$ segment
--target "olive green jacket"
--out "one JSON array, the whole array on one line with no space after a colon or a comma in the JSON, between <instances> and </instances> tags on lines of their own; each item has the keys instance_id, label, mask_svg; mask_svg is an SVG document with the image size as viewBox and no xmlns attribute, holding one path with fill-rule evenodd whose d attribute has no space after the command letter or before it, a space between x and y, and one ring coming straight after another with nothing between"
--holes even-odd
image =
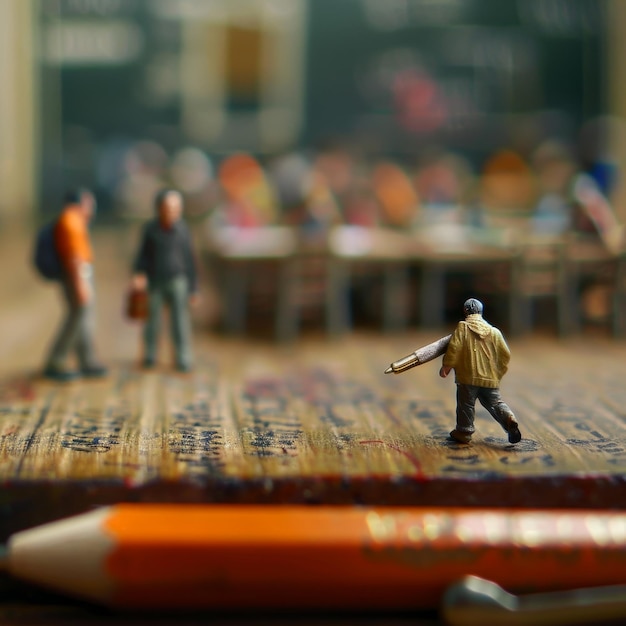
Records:
<instances>
[{"instance_id":1,"label":"olive green jacket","mask_svg":"<svg viewBox=\"0 0 626 626\"><path fill-rule=\"evenodd\" d=\"M507 370L510 357L510 351L500 331L484 320L480 314L472 314L458 324L453 334L443 359L443 366L454 368L456 383L492 388L499 387L501 379Z\"/></svg>"}]
</instances>

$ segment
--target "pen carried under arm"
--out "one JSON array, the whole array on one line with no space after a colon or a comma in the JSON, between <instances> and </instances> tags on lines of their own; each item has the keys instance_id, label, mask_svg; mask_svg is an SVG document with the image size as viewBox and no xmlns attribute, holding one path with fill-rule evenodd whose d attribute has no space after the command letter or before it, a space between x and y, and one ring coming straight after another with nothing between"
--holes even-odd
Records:
<instances>
[{"instance_id":1,"label":"pen carried under arm","mask_svg":"<svg viewBox=\"0 0 626 626\"><path fill-rule=\"evenodd\" d=\"M393 373L398 374L414 367L430 361L444 354L451 339L452 335L450 334L416 350L416 351L405 357L394 362L385 370L385 374Z\"/></svg>"}]
</instances>

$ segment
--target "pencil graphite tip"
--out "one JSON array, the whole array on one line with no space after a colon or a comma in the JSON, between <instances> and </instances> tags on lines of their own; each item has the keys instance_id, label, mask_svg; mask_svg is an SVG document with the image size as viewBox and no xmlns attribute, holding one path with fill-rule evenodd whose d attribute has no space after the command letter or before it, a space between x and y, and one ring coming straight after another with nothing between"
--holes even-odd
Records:
<instances>
[{"instance_id":1,"label":"pencil graphite tip","mask_svg":"<svg viewBox=\"0 0 626 626\"><path fill-rule=\"evenodd\" d=\"M393 369L392 366L389 366L385 371L384 373L387 374L393 373Z\"/></svg>"}]
</instances>

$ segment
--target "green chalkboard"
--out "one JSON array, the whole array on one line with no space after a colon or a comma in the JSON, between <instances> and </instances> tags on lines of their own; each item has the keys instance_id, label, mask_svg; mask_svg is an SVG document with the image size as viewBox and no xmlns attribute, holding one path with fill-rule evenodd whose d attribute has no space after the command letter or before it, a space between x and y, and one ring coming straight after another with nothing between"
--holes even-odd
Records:
<instances>
[{"instance_id":1,"label":"green chalkboard","mask_svg":"<svg viewBox=\"0 0 626 626\"><path fill-rule=\"evenodd\" d=\"M606 0L305 0L306 12L304 78L302 82L303 126L295 145L310 147L332 139L357 143L378 152L411 156L436 143L457 150L478 160L495 148L525 138L529 116L534 118L538 132L553 133L571 141L582 123L605 109L604 48ZM115 158L115 147L144 138L156 141L168 152L192 142L215 156L214 146L184 135L182 123L182 96L174 88L182 50L183 19L164 19L155 0L40 0L42 146L41 183L43 206L53 206L65 185L81 183L101 188L105 206L107 189L114 174L102 164ZM108 44L113 62L73 62L72 54L102 52ZM111 36L92 29L106 22L120 43L111 44ZM204 0L172 0L173 6L192 6ZM61 37L65 56L61 61L55 56ZM169 80L174 87L156 91L148 85L167 86Z\"/></svg>"},{"instance_id":2,"label":"green chalkboard","mask_svg":"<svg viewBox=\"0 0 626 626\"><path fill-rule=\"evenodd\" d=\"M545 122L556 133L572 133L583 120L598 114L604 107L603 48L606 2L591 0L416 0L316 0L310 3L307 91L307 139L313 142L322 137L359 136L389 150L415 151L416 145L436 141L467 150L488 149L511 138L510 125L523 116L543 111ZM403 92L402 80L409 83Z\"/></svg>"}]
</instances>

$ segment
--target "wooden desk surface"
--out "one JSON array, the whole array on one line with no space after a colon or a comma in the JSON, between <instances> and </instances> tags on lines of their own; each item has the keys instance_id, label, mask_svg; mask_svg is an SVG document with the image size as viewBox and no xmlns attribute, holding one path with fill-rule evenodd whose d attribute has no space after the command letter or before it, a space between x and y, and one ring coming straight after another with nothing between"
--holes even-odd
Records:
<instances>
[{"instance_id":1,"label":"wooden desk surface","mask_svg":"<svg viewBox=\"0 0 626 626\"><path fill-rule=\"evenodd\" d=\"M62 309L54 286L39 283L26 263L26 232L0 246L2 266L16 269L2 274L0 328L4 357L0 366L0 478L3 482L1 537L20 527L81 510L96 504L126 500L269 502L341 502L407 504L606 507L624 507L626 446L624 367L626 346L600 334L561 342L553 337L533 337L512 342L513 364L502 386L503 396L517 414L523 435L521 444L510 446L499 426L481 409L477 410L477 433L471 447L449 442L446 434L454 427L455 393L453 381L439 379L435 362L394 377L382 375L390 362L439 337L439 332L415 332L392 336L352 335L334 343L320 336L306 337L288 349L267 343L219 338L198 327L196 335L197 368L189 375L174 374L168 365L168 346L164 344L162 366L152 373L138 369L140 328L122 319L122 304L136 232L96 231L99 328L98 341L103 358L112 366L108 379L59 385L39 379L36 374Z\"/></svg>"}]
</instances>

